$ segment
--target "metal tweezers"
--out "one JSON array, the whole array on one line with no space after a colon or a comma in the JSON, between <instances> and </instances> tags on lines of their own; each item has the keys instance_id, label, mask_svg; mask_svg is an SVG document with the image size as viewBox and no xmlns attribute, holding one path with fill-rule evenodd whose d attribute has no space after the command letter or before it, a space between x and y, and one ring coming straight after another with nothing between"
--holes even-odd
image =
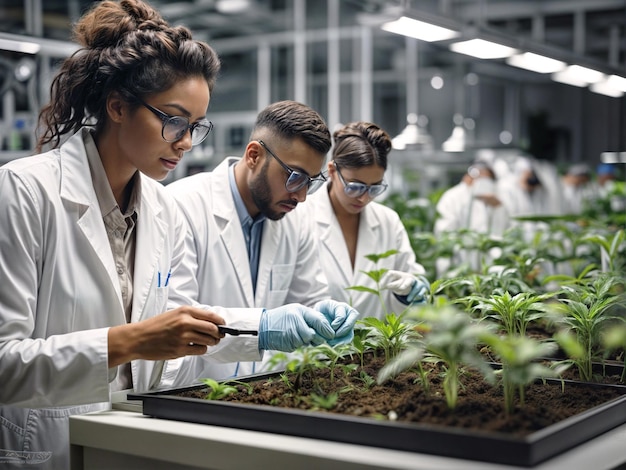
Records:
<instances>
[{"instance_id":1,"label":"metal tweezers","mask_svg":"<svg viewBox=\"0 0 626 470\"><path fill-rule=\"evenodd\" d=\"M235 328L228 327L223 325L218 325L218 329L220 333L234 336L245 335L249 335L258 336L258 331L256 330L243 330Z\"/></svg>"}]
</instances>

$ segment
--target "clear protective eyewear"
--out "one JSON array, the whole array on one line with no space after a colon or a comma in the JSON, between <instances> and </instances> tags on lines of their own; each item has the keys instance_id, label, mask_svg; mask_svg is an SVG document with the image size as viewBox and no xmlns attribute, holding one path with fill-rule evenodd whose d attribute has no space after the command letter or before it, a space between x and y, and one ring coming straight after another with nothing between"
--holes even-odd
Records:
<instances>
[{"instance_id":1,"label":"clear protective eyewear","mask_svg":"<svg viewBox=\"0 0 626 470\"><path fill-rule=\"evenodd\" d=\"M262 140L258 140L259 144L278 162L289 175L285 183L285 187L288 192L297 192L307 186L307 194L311 194L321 187L326 180L325 175L321 173L315 177L311 177L307 174L301 171L293 169L280 160L268 147Z\"/></svg>"},{"instance_id":2,"label":"clear protective eyewear","mask_svg":"<svg viewBox=\"0 0 626 470\"><path fill-rule=\"evenodd\" d=\"M135 97L141 104L162 120L162 138L167 142L174 142L180 140L189 129L191 133L192 146L198 145L205 140L213 128L213 123L205 119L190 124L188 118L183 116L176 116L167 114L148 104L139 98Z\"/></svg>"},{"instance_id":3,"label":"clear protective eyewear","mask_svg":"<svg viewBox=\"0 0 626 470\"><path fill-rule=\"evenodd\" d=\"M367 185L363 183L355 182L346 182L339 169L339 167L334 160L333 163L336 169L340 179L344 187L344 192L348 197L357 198L362 196L367 192L369 197L373 199L382 194L387 189L388 185L384 182L379 184Z\"/></svg>"}]
</instances>

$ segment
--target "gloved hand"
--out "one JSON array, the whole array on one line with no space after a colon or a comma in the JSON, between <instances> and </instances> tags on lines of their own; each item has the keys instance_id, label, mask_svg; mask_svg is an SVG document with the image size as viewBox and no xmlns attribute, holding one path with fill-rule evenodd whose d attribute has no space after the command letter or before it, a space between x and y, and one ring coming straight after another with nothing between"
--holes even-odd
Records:
<instances>
[{"instance_id":1,"label":"gloved hand","mask_svg":"<svg viewBox=\"0 0 626 470\"><path fill-rule=\"evenodd\" d=\"M334 331L334 338L327 341L332 346L340 344L346 344L352 341L354 334L353 329L356 322L359 317L359 312L346 303L337 301L330 299L326 299L316 303L315 310L324 314Z\"/></svg>"},{"instance_id":2,"label":"gloved hand","mask_svg":"<svg viewBox=\"0 0 626 470\"><path fill-rule=\"evenodd\" d=\"M259 328L259 348L265 350L277 350L287 352L291 352L300 347L307 345L318 345L335 338L335 332L326 316L320 312L300 304L290 304L262 312Z\"/></svg>"},{"instance_id":3,"label":"gloved hand","mask_svg":"<svg viewBox=\"0 0 626 470\"><path fill-rule=\"evenodd\" d=\"M388 289L398 296L406 296L407 303L421 303L426 301L426 297L430 290L430 284L423 276L417 276L399 271L393 270L388 270L382 277L379 284L382 289Z\"/></svg>"}]
</instances>

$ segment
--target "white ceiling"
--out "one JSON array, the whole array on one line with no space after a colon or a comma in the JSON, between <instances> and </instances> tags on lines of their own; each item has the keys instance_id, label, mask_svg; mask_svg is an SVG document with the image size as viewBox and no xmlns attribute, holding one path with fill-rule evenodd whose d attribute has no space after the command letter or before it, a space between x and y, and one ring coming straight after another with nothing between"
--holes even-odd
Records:
<instances>
[{"instance_id":1,"label":"white ceiling","mask_svg":"<svg viewBox=\"0 0 626 470\"><path fill-rule=\"evenodd\" d=\"M224 7L236 7L242 0L183 0L177 1L151 0L152 4L160 9L164 16L173 23L186 25L206 41L289 31L294 29L294 5L306 5L307 26L323 28L327 25L327 6L336 3L340 9L340 26L357 26L364 16L383 18L386 11L402 8L410 11L423 12L459 22L467 26L474 25L503 34L513 39L531 40L605 66L622 74L626 74L626 0L350 0L247 0L247 7L235 13L224 13ZM85 0L3 0L0 4L0 32L32 35L64 40L69 40L71 23L93 2Z\"/></svg>"}]
</instances>

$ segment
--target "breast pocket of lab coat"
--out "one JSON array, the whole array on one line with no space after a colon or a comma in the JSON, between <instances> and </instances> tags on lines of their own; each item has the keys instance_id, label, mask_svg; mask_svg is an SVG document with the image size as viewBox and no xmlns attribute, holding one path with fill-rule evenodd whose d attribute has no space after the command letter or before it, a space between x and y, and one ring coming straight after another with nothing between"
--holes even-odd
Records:
<instances>
[{"instance_id":1,"label":"breast pocket of lab coat","mask_svg":"<svg viewBox=\"0 0 626 470\"><path fill-rule=\"evenodd\" d=\"M165 312L167 309L168 294L169 286L162 287L157 287L155 291L155 308L154 313L157 314Z\"/></svg>"},{"instance_id":2,"label":"breast pocket of lab coat","mask_svg":"<svg viewBox=\"0 0 626 470\"><path fill-rule=\"evenodd\" d=\"M294 264L273 265L270 275L269 302L271 308L284 305L292 280L295 268Z\"/></svg>"}]
</instances>

